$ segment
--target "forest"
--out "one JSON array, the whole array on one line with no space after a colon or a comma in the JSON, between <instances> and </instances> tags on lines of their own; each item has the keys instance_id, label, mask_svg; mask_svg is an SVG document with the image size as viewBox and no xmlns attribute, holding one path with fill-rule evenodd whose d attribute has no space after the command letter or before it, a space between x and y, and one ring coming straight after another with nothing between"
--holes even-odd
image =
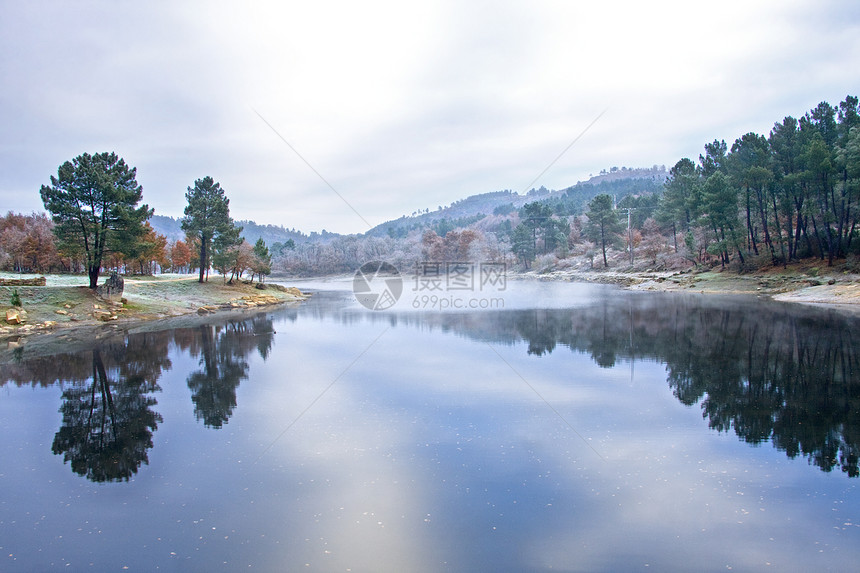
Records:
<instances>
[{"instance_id":1,"label":"forest","mask_svg":"<svg viewBox=\"0 0 860 573\"><path fill-rule=\"evenodd\" d=\"M697 159L681 158L665 173L655 166L652 170L613 168L596 178L561 191L535 190L523 196L505 190L461 199L445 209L419 211L381 225L362 235L314 234L267 245L261 239L253 246L234 236L228 261L214 257L223 271L233 274L272 272L286 276L348 274L369 260L384 260L404 270L426 261L493 261L528 269L613 267L632 270L722 266L744 271L814 258L832 266L838 260L855 266L860 249L858 218L860 211L860 113L857 96L848 96L836 106L824 101L798 118L788 116L775 123L767 135L750 132L737 137L730 145L720 138L705 144ZM79 249L58 239L55 219L43 213L9 214L0 218L0 270L23 272L84 272L87 264ZM107 250L102 267L128 273L189 272L200 268L200 236L168 239L146 222L132 245Z\"/></svg>"},{"instance_id":2,"label":"forest","mask_svg":"<svg viewBox=\"0 0 860 573\"><path fill-rule=\"evenodd\" d=\"M857 218L860 211L860 116L857 96L848 96L836 106L823 102L797 119L790 116L776 122L767 136L750 132L739 136L730 146L724 139L706 143L698 159L680 158L663 178L655 178L656 168L650 172L613 168L599 184L582 183L561 192L530 193L531 202L516 207L512 200L481 213L457 211L458 219L435 217L420 225L430 214L395 221L386 237L377 231L373 236L338 237L325 242L305 243L274 251L273 269L292 275L346 273L370 259L384 259L404 269L426 261L481 261L504 262L523 269L596 268L612 266L632 270L664 270L700 266L730 267L740 272L807 259L818 259L832 265L839 260L855 266L860 249ZM497 192L495 196L507 197L511 192Z\"/></svg>"}]
</instances>

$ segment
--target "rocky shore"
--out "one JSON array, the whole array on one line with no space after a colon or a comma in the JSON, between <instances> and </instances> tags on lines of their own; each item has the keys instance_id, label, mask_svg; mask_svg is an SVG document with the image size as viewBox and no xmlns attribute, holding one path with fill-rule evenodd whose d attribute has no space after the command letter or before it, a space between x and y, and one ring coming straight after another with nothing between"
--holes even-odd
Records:
<instances>
[{"instance_id":1,"label":"rocky shore","mask_svg":"<svg viewBox=\"0 0 860 573\"><path fill-rule=\"evenodd\" d=\"M847 312L860 313L860 274L851 272L843 267L821 268L807 264L790 266L786 268L778 267L745 273L724 269L687 269L679 271L635 271L594 269L590 270L574 269L520 272L516 277L543 280L575 281L614 284L632 290L670 292L697 292L707 294L742 294L766 297L779 301L810 304L828 305L842 308Z\"/></svg>"},{"instance_id":2,"label":"rocky shore","mask_svg":"<svg viewBox=\"0 0 860 573\"><path fill-rule=\"evenodd\" d=\"M271 283L254 283L236 282L227 285L219 278L200 284L192 276L157 280L125 280L124 290L121 295L109 295L81 286L52 285L49 279L47 286L33 286L19 283L0 287L0 338L14 343L21 338L34 334L73 330L80 331L109 326L115 328L127 328L132 324L188 315L209 315L215 313L246 310L287 303L299 303L308 297L298 289Z\"/></svg>"}]
</instances>

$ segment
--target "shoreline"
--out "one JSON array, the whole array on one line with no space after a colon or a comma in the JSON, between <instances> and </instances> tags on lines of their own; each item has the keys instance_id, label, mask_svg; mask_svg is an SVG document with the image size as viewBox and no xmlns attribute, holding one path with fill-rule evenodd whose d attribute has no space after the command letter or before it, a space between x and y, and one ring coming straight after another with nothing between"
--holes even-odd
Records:
<instances>
[{"instance_id":1,"label":"shoreline","mask_svg":"<svg viewBox=\"0 0 860 573\"><path fill-rule=\"evenodd\" d=\"M584 269L580 266L565 269L551 268L543 270L516 271L508 268L506 275L508 281L548 281L593 283L615 285L626 290L648 292L670 292L725 295L746 295L781 302L825 307L860 315L860 273L849 272L844 266L828 268L806 262L792 264L787 269L771 267L745 273L729 269L712 268L708 269L691 267L680 270L665 271L628 269L622 266L608 269ZM352 273L318 277L282 276L272 279L295 284L348 283L353 279ZM402 273L403 281L414 280L414 273Z\"/></svg>"},{"instance_id":2,"label":"shoreline","mask_svg":"<svg viewBox=\"0 0 860 573\"><path fill-rule=\"evenodd\" d=\"M833 307L860 314L860 275L836 268L822 270L816 267L796 266L787 269L771 268L742 274L729 269L689 269L678 271L581 270L577 269L520 272L512 274L508 278L612 284L631 291L676 292L729 295L753 295L781 302Z\"/></svg>"},{"instance_id":3,"label":"shoreline","mask_svg":"<svg viewBox=\"0 0 860 573\"><path fill-rule=\"evenodd\" d=\"M71 284L76 277L53 277L49 275L48 286L0 286L0 340L6 348L0 348L0 364L4 361L5 351L18 349L32 339L50 337L64 339L67 343L80 339L101 339L136 331L161 329L193 322L211 321L214 315L232 316L277 306L301 303L310 297L296 288L273 283L264 283L262 288L256 283L235 282L230 286L215 276L208 282L198 283L197 278L183 275L164 278L126 279L122 296L102 297L86 286ZM23 304L20 308L8 303L16 290ZM18 315L21 324L9 324L7 311Z\"/></svg>"},{"instance_id":4,"label":"shoreline","mask_svg":"<svg viewBox=\"0 0 860 573\"><path fill-rule=\"evenodd\" d=\"M329 282L351 279L351 275L324 277L271 277L263 288L241 281L228 285L217 276L202 284L192 275L160 275L156 277L126 279L122 301L102 298L85 286L68 284L78 277L60 275L50 278L47 286L0 286L0 313L12 308L8 302L14 289L19 291L27 315L22 325L8 325L0 314L0 342L4 342L7 350L19 348L32 338L53 337L68 344L79 338L102 339L137 331L154 330L210 321L213 314L229 316L286 304L300 304L310 296L295 287L286 287L279 283ZM689 269L670 271L643 271L581 268L520 271L508 271L507 280L526 280L612 284L631 291L674 292L729 295L753 295L781 302L829 307L860 315L860 275L840 268L820 268L796 265L787 269L771 268L743 274L727 269ZM0 363L4 362L4 349L0 349Z\"/></svg>"},{"instance_id":5,"label":"shoreline","mask_svg":"<svg viewBox=\"0 0 860 573\"><path fill-rule=\"evenodd\" d=\"M816 266L817 261L790 264L788 268L770 267L744 273L729 269L692 267L667 271L632 269L620 265L609 269L584 269L582 265L563 269L553 267L542 270L519 271L508 268L506 272L507 280L525 280L592 283L616 285L627 290L659 292L678 292L727 295L751 295L770 299L775 301L835 307L860 314L860 272L851 272L845 266L823 267ZM304 283L346 283L352 280L353 274L340 274L319 277L283 276L271 278L281 282L290 282L300 286ZM414 279L414 273L401 273L404 281Z\"/></svg>"}]
</instances>

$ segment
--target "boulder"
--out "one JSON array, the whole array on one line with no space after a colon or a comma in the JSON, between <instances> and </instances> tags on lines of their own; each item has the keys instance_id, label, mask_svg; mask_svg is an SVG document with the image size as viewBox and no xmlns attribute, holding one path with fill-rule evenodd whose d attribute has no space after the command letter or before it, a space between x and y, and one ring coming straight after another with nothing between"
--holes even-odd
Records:
<instances>
[{"instance_id":1,"label":"boulder","mask_svg":"<svg viewBox=\"0 0 860 573\"><path fill-rule=\"evenodd\" d=\"M21 325L22 321L19 311L14 309L10 309L6 311L6 322L11 325Z\"/></svg>"},{"instance_id":2,"label":"boulder","mask_svg":"<svg viewBox=\"0 0 860 573\"><path fill-rule=\"evenodd\" d=\"M104 284L97 288L97 294L104 298L109 298L115 296L121 296L124 289L124 281L116 272L112 272L110 276L105 280Z\"/></svg>"},{"instance_id":3,"label":"boulder","mask_svg":"<svg viewBox=\"0 0 860 573\"><path fill-rule=\"evenodd\" d=\"M118 318L109 311L101 310L93 310L93 317L99 320L107 322L108 321L117 319Z\"/></svg>"}]
</instances>

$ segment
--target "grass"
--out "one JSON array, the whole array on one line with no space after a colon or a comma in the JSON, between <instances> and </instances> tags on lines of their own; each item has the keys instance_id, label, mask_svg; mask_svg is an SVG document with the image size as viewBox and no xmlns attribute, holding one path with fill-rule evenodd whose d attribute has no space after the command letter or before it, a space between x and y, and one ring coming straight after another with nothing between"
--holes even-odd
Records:
<instances>
[{"instance_id":1,"label":"grass","mask_svg":"<svg viewBox=\"0 0 860 573\"><path fill-rule=\"evenodd\" d=\"M220 276L212 277L209 282L197 283L197 275L161 275L157 277L138 277L126 278L123 297L126 301L113 324L137 320L149 320L192 313L202 306L218 306L240 298L263 294L272 295L285 302L302 300L294 295L271 288L260 291L253 285L237 282L232 285L225 284ZM108 304L88 287L88 277L76 275L46 275L46 287L6 286L0 287L0 321L4 318L6 310L11 309L13 296L16 291L27 316L27 324L36 325L51 321L60 326L71 325L101 324L93 316L93 311L98 307L104 309ZM32 278L33 275L15 275L3 272L0 276L11 278ZM7 328L0 333L8 335L16 333ZM6 323L0 322L0 328Z\"/></svg>"}]
</instances>

